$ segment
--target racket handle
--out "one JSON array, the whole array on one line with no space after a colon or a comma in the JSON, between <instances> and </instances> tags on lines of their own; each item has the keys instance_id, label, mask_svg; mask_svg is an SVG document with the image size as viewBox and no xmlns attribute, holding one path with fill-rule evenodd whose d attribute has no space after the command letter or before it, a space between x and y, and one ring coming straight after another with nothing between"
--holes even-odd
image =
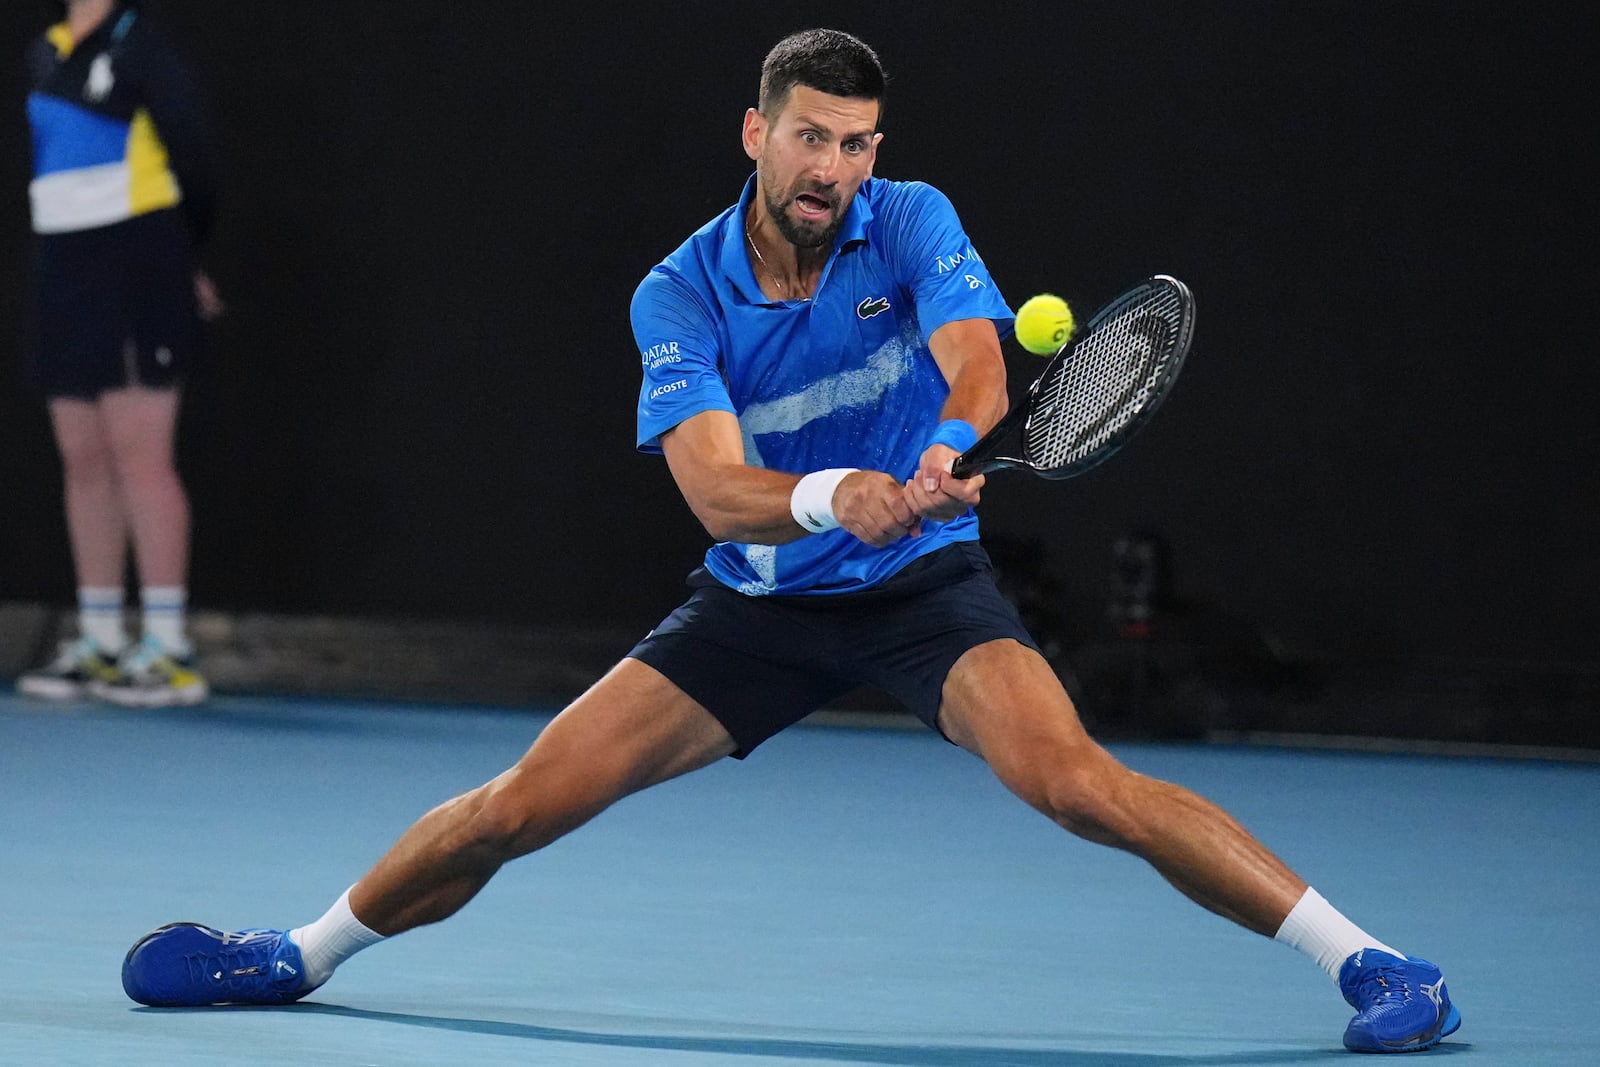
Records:
<instances>
[{"instance_id":1,"label":"racket handle","mask_svg":"<svg viewBox=\"0 0 1600 1067\"><path fill-rule=\"evenodd\" d=\"M951 472L952 476L958 479L966 479L983 474L1012 465L1006 461L993 458L965 454L954 462Z\"/></svg>"},{"instance_id":2,"label":"racket handle","mask_svg":"<svg viewBox=\"0 0 1600 1067\"><path fill-rule=\"evenodd\" d=\"M951 473L955 478L964 479L1007 465L993 460L999 445L1026 414L1029 405L1025 402L1015 406L994 426L969 448L959 456L953 464Z\"/></svg>"}]
</instances>

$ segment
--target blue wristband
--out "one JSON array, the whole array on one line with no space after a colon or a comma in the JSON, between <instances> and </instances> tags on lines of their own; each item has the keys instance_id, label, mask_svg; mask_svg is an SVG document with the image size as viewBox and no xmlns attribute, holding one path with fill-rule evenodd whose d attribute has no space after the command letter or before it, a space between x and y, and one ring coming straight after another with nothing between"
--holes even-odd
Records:
<instances>
[{"instance_id":1,"label":"blue wristband","mask_svg":"<svg viewBox=\"0 0 1600 1067\"><path fill-rule=\"evenodd\" d=\"M941 423L929 441L928 445L943 444L960 453L965 453L977 442L979 435L976 429L968 422L958 419L951 419Z\"/></svg>"}]
</instances>

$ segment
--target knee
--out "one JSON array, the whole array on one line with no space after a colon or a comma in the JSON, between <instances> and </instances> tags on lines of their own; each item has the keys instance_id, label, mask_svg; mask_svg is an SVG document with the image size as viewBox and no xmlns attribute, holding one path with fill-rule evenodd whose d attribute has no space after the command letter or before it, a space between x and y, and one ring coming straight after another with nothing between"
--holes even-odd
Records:
<instances>
[{"instance_id":1,"label":"knee","mask_svg":"<svg viewBox=\"0 0 1600 1067\"><path fill-rule=\"evenodd\" d=\"M459 836L454 849L458 854L480 856L496 866L536 849L546 842L538 841L538 813L529 803L525 791L517 788L510 772L451 802L461 807L463 817L457 821Z\"/></svg>"},{"instance_id":2,"label":"knee","mask_svg":"<svg viewBox=\"0 0 1600 1067\"><path fill-rule=\"evenodd\" d=\"M1057 824L1075 835L1097 843L1136 850L1138 831L1132 803L1135 774L1107 755L1041 766L1019 795Z\"/></svg>"},{"instance_id":3,"label":"knee","mask_svg":"<svg viewBox=\"0 0 1600 1067\"><path fill-rule=\"evenodd\" d=\"M150 493L182 488L170 457L139 450L117 452L113 460L118 479L134 493Z\"/></svg>"},{"instance_id":4,"label":"knee","mask_svg":"<svg viewBox=\"0 0 1600 1067\"><path fill-rule=\"evenodd\" d=\"M556 769L526 760L456 801L464 806L462 850L484 856L498 864L537 851L583 824L606 807L610 800L582 786L581 781Z\"/></svg>"}]
</instances>

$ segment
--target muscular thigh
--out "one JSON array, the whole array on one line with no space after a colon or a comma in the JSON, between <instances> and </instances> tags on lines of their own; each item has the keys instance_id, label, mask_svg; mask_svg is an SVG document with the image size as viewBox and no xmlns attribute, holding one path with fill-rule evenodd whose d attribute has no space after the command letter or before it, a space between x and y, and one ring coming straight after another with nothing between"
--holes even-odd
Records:
<instances>
[{"instance_id":1,"label":"muscular thigh","mask_svg":"<svg viewBox=\"0 0 1600 1067\"><path fill-rule=\"evenodd\" d=\"M735 745L729 734L705 709L652 667L634 660L624 660L550 722L518 765L522 771L535 770L532 781L567 780L565 786L603 804L704 766L733 752Z\"/></svg>"},{"instance_id":2,"label":"muscular thigh","mask_svg":"<svg viewBox=\"0 0 1600 1067\"><path fill-rule=\"evenodd\" d=\"M1103 751L1088 735L1067 692L1041 654L1014 641L997 640L972 648L954 665L945 682L938 725L950 740L985 759L1008 782L1035 766L1065 767L1091 761Z\"/></svg>"}]
</instances>

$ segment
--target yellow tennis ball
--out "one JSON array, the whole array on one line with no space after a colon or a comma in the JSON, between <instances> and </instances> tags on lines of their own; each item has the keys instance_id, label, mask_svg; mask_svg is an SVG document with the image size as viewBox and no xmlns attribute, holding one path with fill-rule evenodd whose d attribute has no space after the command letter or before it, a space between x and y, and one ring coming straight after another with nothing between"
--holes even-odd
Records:
<instances>
[{"instance_id":1,"label":"yellow tennis ball","mask_svg":"<svg viewBox=\"0 0 1600 1067\"><path fill-rule=\"evenodd\" d=\"M1071 336L1075 328L1074 316L1066 301L1054 294L1039 294L1028 299L1018 310L1015 321L1015 333L1018 341L1027 351L1041 355L1053 355Z\"/></svg>"}]
</instances>

